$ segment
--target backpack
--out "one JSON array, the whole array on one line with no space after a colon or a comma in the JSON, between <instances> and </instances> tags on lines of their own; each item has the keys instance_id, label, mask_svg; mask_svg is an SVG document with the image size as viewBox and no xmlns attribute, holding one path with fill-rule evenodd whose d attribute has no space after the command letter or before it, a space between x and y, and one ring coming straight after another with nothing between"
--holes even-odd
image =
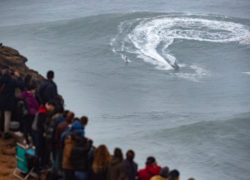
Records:
<instances>
[{"instance_id":1,"label":"backpack","mask_svg":"<svg viewBox=\"0 0 250 180\"><path fill-rule=\"evenodd\" d=\"M76 169L83 170L88 170L89 160L89 153L92 146L92 142L88 142L88 140L86 138L82 137L78 137L75 143L75 144L72 149L71 154L71 159L72 163Z\"/></svg>"},{"instance_id":2,"label":"backpack","mask_svg":"<svg viewBox=\"0 0 250 180\"><path fill-rule=\"evenodd\" d=\"M19 113L20 117L24 117L28 115L29 115L29 111L27 106L26 103L26 99L27 98L18 100L17 105L18 115Z\"/></svg>"},{"instance_id":3,"label":"backpack","mask_svg":"<svg viewBox=\"0 0 250 180\"><path fill-rule=\"evenodd\" d=\"M48 124L48 127L46 129L46 137L45 135L46 143L47 143L51 145L55 144L56 143L55 140L55 136L57 124L56 119L51 119Z\"/></svg>"}]
</instances>

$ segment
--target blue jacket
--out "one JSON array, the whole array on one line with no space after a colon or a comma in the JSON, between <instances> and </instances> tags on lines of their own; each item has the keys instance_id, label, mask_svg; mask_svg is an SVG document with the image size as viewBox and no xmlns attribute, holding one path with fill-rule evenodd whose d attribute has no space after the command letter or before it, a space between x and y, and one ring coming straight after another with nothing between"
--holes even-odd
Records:
<instances>
[{"instance_id":1,"label":"blue jacket","mask_svg":"<svg viewBox=\"0 0 250 180\"><path fill-rule=\"evenodd\" d=\"M72 123L72 126L64 131L61 136L61 141L64 142L64 140L68 137L73 134L85 136L84 126L78 121L76 121Z\"/></svg>"}]
</instances>

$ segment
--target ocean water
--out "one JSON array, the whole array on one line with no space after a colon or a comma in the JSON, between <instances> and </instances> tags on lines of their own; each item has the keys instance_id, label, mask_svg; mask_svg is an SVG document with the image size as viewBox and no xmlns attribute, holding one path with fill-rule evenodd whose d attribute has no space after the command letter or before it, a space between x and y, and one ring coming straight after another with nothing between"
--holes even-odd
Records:
<instances>
[{"instance_id":1,"label":"ocean water","mask_svg":"<svg viewBox=\"0 0 250 180\"><path fill-rule=\"evenodd\" d=\"M0 41L7 45L17 49L29 59L27 65L45 75L48 69L53 69L56 74L55 80L58 85L59 92L64 96L66 103L66 108L73 110L77 116L88 115L90 120L85 133L93 139L95 145L106 143L112 153L114 147L120 147L125 151L131 148L135 150L139 167L143 169L146 156L154 155L160 165L178 169L181 173L181 179L192 177L203 180L214 179L222 179L233 180L237 179L248 180L250 176L250 48L250 1L244 0L183 1L169 1L157 0L153 1L111 0L98 1L56 0L51 1L11 0L6 1L2 0L0 4Z\"/></svg>"}]
</instances>

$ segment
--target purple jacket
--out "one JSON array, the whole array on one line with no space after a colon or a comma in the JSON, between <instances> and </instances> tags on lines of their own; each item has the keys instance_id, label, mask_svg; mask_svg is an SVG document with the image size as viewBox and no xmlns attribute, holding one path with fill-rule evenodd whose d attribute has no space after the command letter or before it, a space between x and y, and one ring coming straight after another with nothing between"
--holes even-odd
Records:
<instances>
[{"instance_id":1,"label":"purple jacket","mask_svg":"<svg viewBox=\"0 0 250 180\"><path fill-rule=\"evenodd\" d=\"M38 110L39 106L39 105L37 101L33 94L26 91L24 91L23 93L22 91L21 98L25 100L27 107L29 111L29 114L34 115L35 115Z\"/></svg>"}]
</instances>

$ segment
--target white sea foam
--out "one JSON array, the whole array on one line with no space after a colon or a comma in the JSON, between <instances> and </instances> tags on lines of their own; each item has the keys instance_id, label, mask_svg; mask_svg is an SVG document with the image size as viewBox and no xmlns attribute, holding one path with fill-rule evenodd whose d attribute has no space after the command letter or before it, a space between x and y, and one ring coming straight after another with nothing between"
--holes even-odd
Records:
<instances>
[{"instance_id":1,"label":"white sea foam","mask_svg":"<svg viewBox=\"0 0 250 180\"><path fill-rule=\"evenodd\" d=\"M250 75L250 72L241 72L244 74Z\"/></svg>"},{"instance_id":2,"label":"white sea foam","mask_svg":"<svg viewBox=\"0 0 250 180\"><path fill-rule=\"evenodd\" d=\"M249 28L241 24L222 20L213 20L204 18L184 17L158 17L154 18L145 18L126 21L120 24L118 34L112 41L112 45L115 52L123 54L129 53L133 53L146 62L156 66L157 69L166 70L173 70L179 68L176 57L171 53L169 51L169 47L173 44L176 39L192 40L217 43L238 42L242 44L250 43L249 39L250 35ZM191 73L184 73L178 72L180 76L194 79L194 75L199 78L207 75L208 71L196 65L189 65L188 68L194 71Z\"/></svg>"},{"instance_id":3,"label":"white sea foam","mask_svg":"<svg viewBox=\"0 0 250 180\"><path fill-rule=\"evenodd\" d=\"M131 61L128 57L122 54L121 57L123 59L125 63L130 63Z\"/></svg>"},{"instance_id":4,"label":"white sea foam","mask_svg":"<svg viewBox=\"0 0 250 180\"><path fill-rule=\"evenodd\" d=\"M250 36L246 37L246 38L241 40L240 43L240 44L245 45L249 45L250 43Z\"/></svg>"}]
</instances>

